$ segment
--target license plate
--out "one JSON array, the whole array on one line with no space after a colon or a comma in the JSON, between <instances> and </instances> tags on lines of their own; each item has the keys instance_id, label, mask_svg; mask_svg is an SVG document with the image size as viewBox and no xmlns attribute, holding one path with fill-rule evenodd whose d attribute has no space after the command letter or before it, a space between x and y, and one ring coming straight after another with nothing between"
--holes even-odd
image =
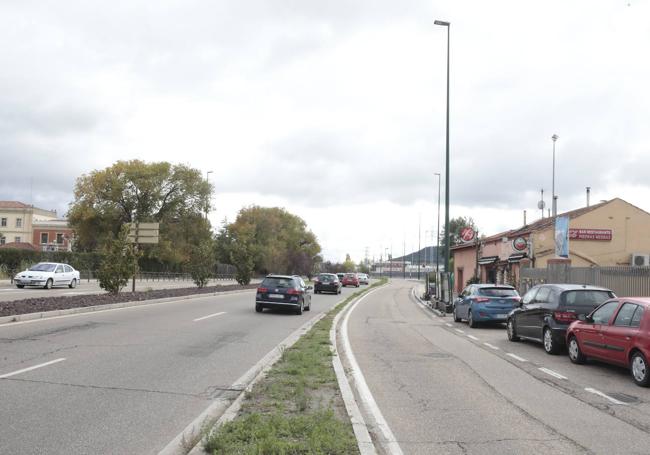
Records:
<instances>
[{"instance_id":1,"label":"license plate","mask_svg":"<svg viewBox=\"0 0 650 455\"><path fill-rule=\"evenodd\" d=\"M497 313L496 318L503 319L507 318L507 314L498 314Z\"/></svg>"},{"instance_id":2,"label":"license plate","mask_svg":"<svg viewBox=\"0 0 650 455\"><path fill-rule=\"evenodd\" d=\"M269 294L269 297L272 298L280 299L284 298L284 295L280 294Z\"/></svg>"}]
</instances>

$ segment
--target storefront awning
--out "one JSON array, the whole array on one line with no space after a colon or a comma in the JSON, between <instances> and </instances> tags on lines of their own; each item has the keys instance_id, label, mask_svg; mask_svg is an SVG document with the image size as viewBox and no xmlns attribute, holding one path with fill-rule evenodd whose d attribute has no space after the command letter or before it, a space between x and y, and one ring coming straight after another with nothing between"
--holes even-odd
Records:
<instances>
[{"instance_id":1,"label":"storefront awning","mask_svg":"<svg viewBox=\"0 0 650 455\"><path fill-rule=\"evenodd\" d=\"M498 260L498 256L489 256L487 257L483 257L478 260L478 264L481 265L489 265L494 263Z\"/></svg>"},{"instance_id":2,"label":"storefront awning","mask_svg":"<svg viewBox=\"0 0 650 455\"><path fill-rule=\"evenodd\" d=\"M528 256L527 255L526 253L516 253L509 256L508 261L510 263L514 263L518 262Z\"/></svg>"}]
</instances>

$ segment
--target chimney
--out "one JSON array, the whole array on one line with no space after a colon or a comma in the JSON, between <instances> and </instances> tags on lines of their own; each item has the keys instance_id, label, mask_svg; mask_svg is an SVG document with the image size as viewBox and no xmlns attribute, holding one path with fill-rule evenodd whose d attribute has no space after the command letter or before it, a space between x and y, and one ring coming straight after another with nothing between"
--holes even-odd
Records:
<instances>
[{"instance_id":1,"label":"chimney","mask_svg":"<svg viewBox=\"0 0 650 455\"><path fill-rule=\"evenodd\" d=\"M590 187L586 187L586 199L587 207L591 206L590 205Z\"/></svg>"},{"instance_id":2,"label":"chimney","mask_svg":"<svg viewBox=\"0 0 650 455\"><path fill-rule=\"evenodd\" d=\"M526 215L527 213L525 209L523 212L523 216L524 226L527 226L527 222Z\"/></svg>"}]
</instances>

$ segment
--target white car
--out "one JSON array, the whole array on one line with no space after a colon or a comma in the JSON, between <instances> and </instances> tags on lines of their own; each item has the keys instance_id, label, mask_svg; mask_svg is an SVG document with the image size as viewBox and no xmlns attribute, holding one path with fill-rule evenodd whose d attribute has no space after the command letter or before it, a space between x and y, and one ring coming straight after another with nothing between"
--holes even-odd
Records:
<instances>
[{"instance_id":1,"label":"white car","mask_svg":"<svg viewBox=\"0 0 650 455\"><path fill-rule=\"evenodd\" d=\"M80 273L68 264L43 262L37 264L26 270L17 274L14 278L14 282L18 288L23 288L26 286L41 286L46 289L50 289L54 286L67 286L74 289L80 281Z\"/></svg>"}]
</instances>

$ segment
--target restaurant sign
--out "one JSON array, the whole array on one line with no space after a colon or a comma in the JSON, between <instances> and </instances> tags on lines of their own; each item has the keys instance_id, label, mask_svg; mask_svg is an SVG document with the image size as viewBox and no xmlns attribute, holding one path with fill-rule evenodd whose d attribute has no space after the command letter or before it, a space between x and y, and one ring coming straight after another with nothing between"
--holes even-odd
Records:
<instances>
[{"instance_id":1,"label":"restaurant sign","mask_svg":"<svg viewBox=\"0 0 650 455\"><path fill-rule=\"evenodd\" d=\"M606 229L579 229L573 228L569 230L569 240L584 240L607 241L612 241L612 230Z\"/></svg>"}]
</instances>

